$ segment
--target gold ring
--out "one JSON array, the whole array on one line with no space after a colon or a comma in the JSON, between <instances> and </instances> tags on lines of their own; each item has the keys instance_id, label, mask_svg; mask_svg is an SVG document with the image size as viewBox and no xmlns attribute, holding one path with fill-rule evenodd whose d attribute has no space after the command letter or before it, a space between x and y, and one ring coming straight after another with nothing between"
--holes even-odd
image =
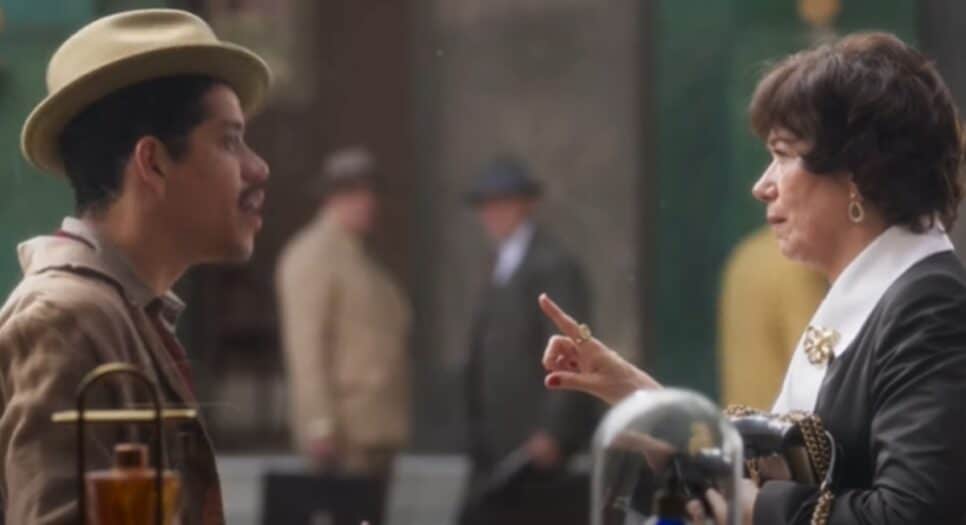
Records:
<instances>
[{"instance_id":1,"label":"gold ring","mask_svg":"<svg viewBox=\"0 0 966 525\"><path fill-rule=\"evenodd\" d=\"M576 346L580 346L593 338L592 331L588 324L581 323L578 328L578 337L571 339Z\"/></svg>"}]
</instances>

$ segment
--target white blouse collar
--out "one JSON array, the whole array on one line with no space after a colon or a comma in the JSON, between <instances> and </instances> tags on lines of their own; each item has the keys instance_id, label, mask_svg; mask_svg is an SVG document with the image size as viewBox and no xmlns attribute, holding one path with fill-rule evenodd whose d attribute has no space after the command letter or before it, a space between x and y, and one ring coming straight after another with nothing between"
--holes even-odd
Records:
<instances>
[{"instance_id":1,"label":"white blouse collar","mask_svg":"<svg viewBox=\"0 0 966 525\"><path fill-rule=\"evenodd\" d=\"M867 319L889 287L904 273L918 262L936 253L953 250L953 246L945 232L938 224L924 233L917 234L904 227L892 226L873 241L850 263L833 284L809 323L810 327L833 330L838 333L838 338L832 349L833 356L839 356L849 348ZM796 348L781 391L773 409L777 413L799 410L812 411L828 364L812 364L808 359L804 348L805 340L804 334Z\"/></svg>"}]
</instances>

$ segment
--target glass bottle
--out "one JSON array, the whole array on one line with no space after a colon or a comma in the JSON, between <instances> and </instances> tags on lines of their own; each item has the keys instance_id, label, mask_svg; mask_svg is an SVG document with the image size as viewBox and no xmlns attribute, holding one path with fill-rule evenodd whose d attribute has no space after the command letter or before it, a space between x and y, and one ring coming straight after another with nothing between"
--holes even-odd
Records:
<instances>
[{"instance_id":1,"label":"glass bottle","mask_svg":"<svg viewBox=\"0 0 966 525\"><path fill-rule=\"evenodd\" d=\"M114 464L110 469L90 472L85 476L88 506L87 524L92 525L155 525L156 493L155 487L156 471L147 465L148 450L145 445L126 443L116 445L114 456ZM162 485L164 518L163 525L175 525L179 522L179 509L181 490L180 476L172 471L164 471Z\"/></svg>"}]
</instances>

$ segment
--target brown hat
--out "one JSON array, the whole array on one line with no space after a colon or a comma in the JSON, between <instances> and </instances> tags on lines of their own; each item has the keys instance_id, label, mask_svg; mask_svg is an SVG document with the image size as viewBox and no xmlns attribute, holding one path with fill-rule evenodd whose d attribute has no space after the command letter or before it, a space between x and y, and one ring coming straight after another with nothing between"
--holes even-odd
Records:
<instances>
[{"instance_id":1,"label":"brown hat","mask_svg":"<svg viewBox=\"0 0 966 525\"><path fill-rule=\"evenodd\" d=\"M59 136L70 121L93 103L118 90L148 80L184 74L197 74L210 76L226 83L234 89L246 114L251 114L262 104L271 81L271 71L262 59L245 48L218 40L211 28L200 18L185 11L169 9L148 9L123 12L96 20L81 29L65 41L53 55L48 66L46 79L48 96L37 105L24 124L21 137L21 149L26 159L37 168L60 175L65 174L59 151Z\"/></svg>"}]
</instances>

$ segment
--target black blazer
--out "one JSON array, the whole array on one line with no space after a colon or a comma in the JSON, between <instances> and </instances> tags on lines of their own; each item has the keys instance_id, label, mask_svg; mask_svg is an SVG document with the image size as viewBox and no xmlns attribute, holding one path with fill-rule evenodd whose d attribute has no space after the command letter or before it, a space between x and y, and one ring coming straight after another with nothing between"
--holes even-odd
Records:
<instances>
[{"instance_id":1,"label":"black blazer","mask_svg":"<svg viewBox=\"0 0 966 525\"><path fill-rule=\"evenodd\" d=\"M848 349L831 362L817 399L816 411L838 443L838 458L833 477L834 500L829 525L966 524L966 272L953 252L940 252L920 261L898 278L884 294ZM817 488L789 482L777 481L764 484L755 503L754 520L755 525L808 524L817 498Z\"/></svg>"}]
</instances>

